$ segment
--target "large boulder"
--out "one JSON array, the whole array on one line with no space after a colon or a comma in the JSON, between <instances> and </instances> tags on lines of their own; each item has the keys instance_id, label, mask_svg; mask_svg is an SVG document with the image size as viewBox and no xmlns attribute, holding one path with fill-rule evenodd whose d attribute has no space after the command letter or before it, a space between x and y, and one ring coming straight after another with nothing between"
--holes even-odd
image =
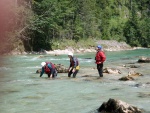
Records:
<instances>
[{"instance_id":1,"label":"large boulder","mask_svg":"<svg viewBox=\"0 0 150 113\"><path fill-rule=\"evenodd\" d=\"M98 108L98 112L103 113L143 113L141 112L143 111L138 108L134 106L130 105L127 103L120 100L112 99L110 98L107 102L103 102L103 104Z\"/></svg>"},{"instance_id":2,"label":"large boulder","mask_svg":"<svg viewBox=\"0 0 150 113\"><path fill-rule=\"evenodd\" d=\"M139 63L150 63L150 58L144 57L143 57L139 59L138 62Z\"/></svg>"},{"instance_id":3,"label":"large boulder","mask_svg":"<svg viewBox=\"0 0 150 113\"><path fill-rule=\"evenodd\" d=\"M54 64L58 73L68 73L68 67L67 69L64 65L60 64ZM41 71L41 69L39 69L35 72L38 73L42 72Z\"/></svg>"}]
</instances>

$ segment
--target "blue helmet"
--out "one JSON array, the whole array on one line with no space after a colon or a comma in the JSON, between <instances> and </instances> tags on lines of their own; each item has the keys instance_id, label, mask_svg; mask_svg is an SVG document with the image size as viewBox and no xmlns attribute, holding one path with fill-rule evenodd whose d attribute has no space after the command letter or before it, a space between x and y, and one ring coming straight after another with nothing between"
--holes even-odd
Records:
<instances>
[{"instance_id":1,"label":"blue helmet","mask_svg":"<svg viewBox=\"0 0 150 113\"><path fill-rule=\"evenodd\" d=\"M98 49L102 49L102 46L100 45L97 46Z\"/></svg>"}]
</instances>

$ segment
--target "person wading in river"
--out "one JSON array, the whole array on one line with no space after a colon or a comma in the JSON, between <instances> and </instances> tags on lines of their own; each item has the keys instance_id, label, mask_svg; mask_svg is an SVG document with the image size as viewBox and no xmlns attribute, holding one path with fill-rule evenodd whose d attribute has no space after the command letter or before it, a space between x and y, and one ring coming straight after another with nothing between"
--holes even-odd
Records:
<instances>
[{"instance_id":1,"label":"person wading in river","mask_svg":"<svg viewBox=\"0 0 150 113\"><path fill-rule=\"evenodd\" d=\"M102 46L98 45L97 48L97 52L95 58L96 63L95 61L96 65L97 63L97 69L100 77L103 77L103 63L106 59L105 53L102 51Z\"/></svg>"},{"instance_id":2,"label":"person wading in river","mask_svg":"<svg viewBox=\"0 0 150 113\"><path fill-rule=\"evenodd\" d=\"M42 70L40 74L40 76L41 78L43 74L46 73L48 76L48 78L55 78L57 75L57 71L55 67L55 65L50 62L43 62L41 63L42 69Z\"/></svg>"},{"instance_id":3,"label":"person wading in river","mask_svg":"<svg viewBox=\"0 0 150 113\"><path fill-rule=\"evenodd\" d=\"M68 56L70 59L70 65L68 71L68 77L71 77L72 72L73 74L73 78L75 78L79 70L79 62L77 58L73 56L73 53L69 53Z\"/></svg>"}]
</instances>

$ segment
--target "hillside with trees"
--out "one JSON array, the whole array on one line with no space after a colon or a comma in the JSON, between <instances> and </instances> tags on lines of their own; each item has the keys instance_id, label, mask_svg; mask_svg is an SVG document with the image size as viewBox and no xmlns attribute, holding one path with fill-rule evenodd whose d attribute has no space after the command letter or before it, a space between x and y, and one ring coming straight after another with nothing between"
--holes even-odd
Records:
<instances>
[{"instance_id":1,"label":"hillside with trees","mask_svg":"<svg viewBox=\"0 0 150 113\"><path fill-rule=\"evenodd\" d=\"M7 35L2 35L11 41L4 47L10 46L9 50L17 47L21 50L30 51L38 51L41 49L51 50L55 48L57 49L59 43L66 43L67 45L67 41L81 42L79 41L86 42L86 40L112 40L123 41L132 46L150 47L150 4L150 0L26 0L22 1L16 0L14 6L11 11L15 18L16 19L9 22L14 24L8 24L9 28L13 26Z\"/></svg>"}]
</instances>

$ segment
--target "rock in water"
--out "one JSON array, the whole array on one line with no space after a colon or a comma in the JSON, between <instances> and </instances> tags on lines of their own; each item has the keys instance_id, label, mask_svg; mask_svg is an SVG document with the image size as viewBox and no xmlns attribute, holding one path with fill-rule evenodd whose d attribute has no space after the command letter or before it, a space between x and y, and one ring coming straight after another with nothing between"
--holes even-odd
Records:
<instances>
[{"instance_id":1,"label":"rock in water","mask_svg":"<svg viewBox=\"0 0 150 113\"><path fill-rule=\"evenodd\" d=\"M129 76L125 76L120 78L118 79L122 81L134 80L134 78Z\"/></svg>"},{"instance_id":2,"label":"rock in water","mask_svg":"<svg viewBox=\"0 0 150 113\"><path fill-rule=\"evenodd\" d=\"M105 68L104 70L103 68L103 73L114 74L121 74L121 71L119 69L111 68Z\"/></svg>"},{"instance_id":3,"label":"rock in water","mask_svg":"<svg viewBox=\"0 0 150 113\"><path fill-rule=\"evenodd\" d=\"M35 72L37 73L41 73L41 69L39 69Z\"/></svg>"},{"instance_id":4,"label":"rock in water","mask_svg":"<svg viewBox=\"0 0 150 113\"><path fill-rule=\"evenodd\" d=\"M119 80L123 81L134 80L133 76L134 77L144 76L143 75L143 74L135 72L136 71L129 71L128 74L128 76L121 77Z\"/></svg>"},{"instance_id":5,"label":"rock in water","mask_svg":"<svg viewBox=\"0 0 150 113\"><path fill-rule=\"evenodd\" d=\"M112 99L111 98L106 102L105 102L98 108L98 112L105 113L143 113L141 112L143 111L138 108L134 106L127 104L127 103L120 100Z\"/></svg>"},{"instance_id":6,"label":"rock in water","mask_svg":"<svg viewBox=\"0 0 150 113\"><path fill-rule=\"evenodd\" d=\"M64 65L60 64L54 64L56 68L58 73L68 73L68 67L67 69Z\"/></svg>"},{"instance_id":7,"label":"rock in water","mask_svg":"<svg viewBox=\"0 0 150 113\"><path fill-rule=\"evenodd\" d=\"M128 74L128 76L143 76L143 74L135 72L136 71L129 71Z\"/></svg>"},{"instance_id":8,"label":"rock in water","mask_svg":"<svg viewBox=\"0 0 150 113\"><path fill-rule=\"evenodd\" d=\"M139 63L150 63L150 58L143 57L139 59L138 62Z\"/></svg>"}]
</instances>

